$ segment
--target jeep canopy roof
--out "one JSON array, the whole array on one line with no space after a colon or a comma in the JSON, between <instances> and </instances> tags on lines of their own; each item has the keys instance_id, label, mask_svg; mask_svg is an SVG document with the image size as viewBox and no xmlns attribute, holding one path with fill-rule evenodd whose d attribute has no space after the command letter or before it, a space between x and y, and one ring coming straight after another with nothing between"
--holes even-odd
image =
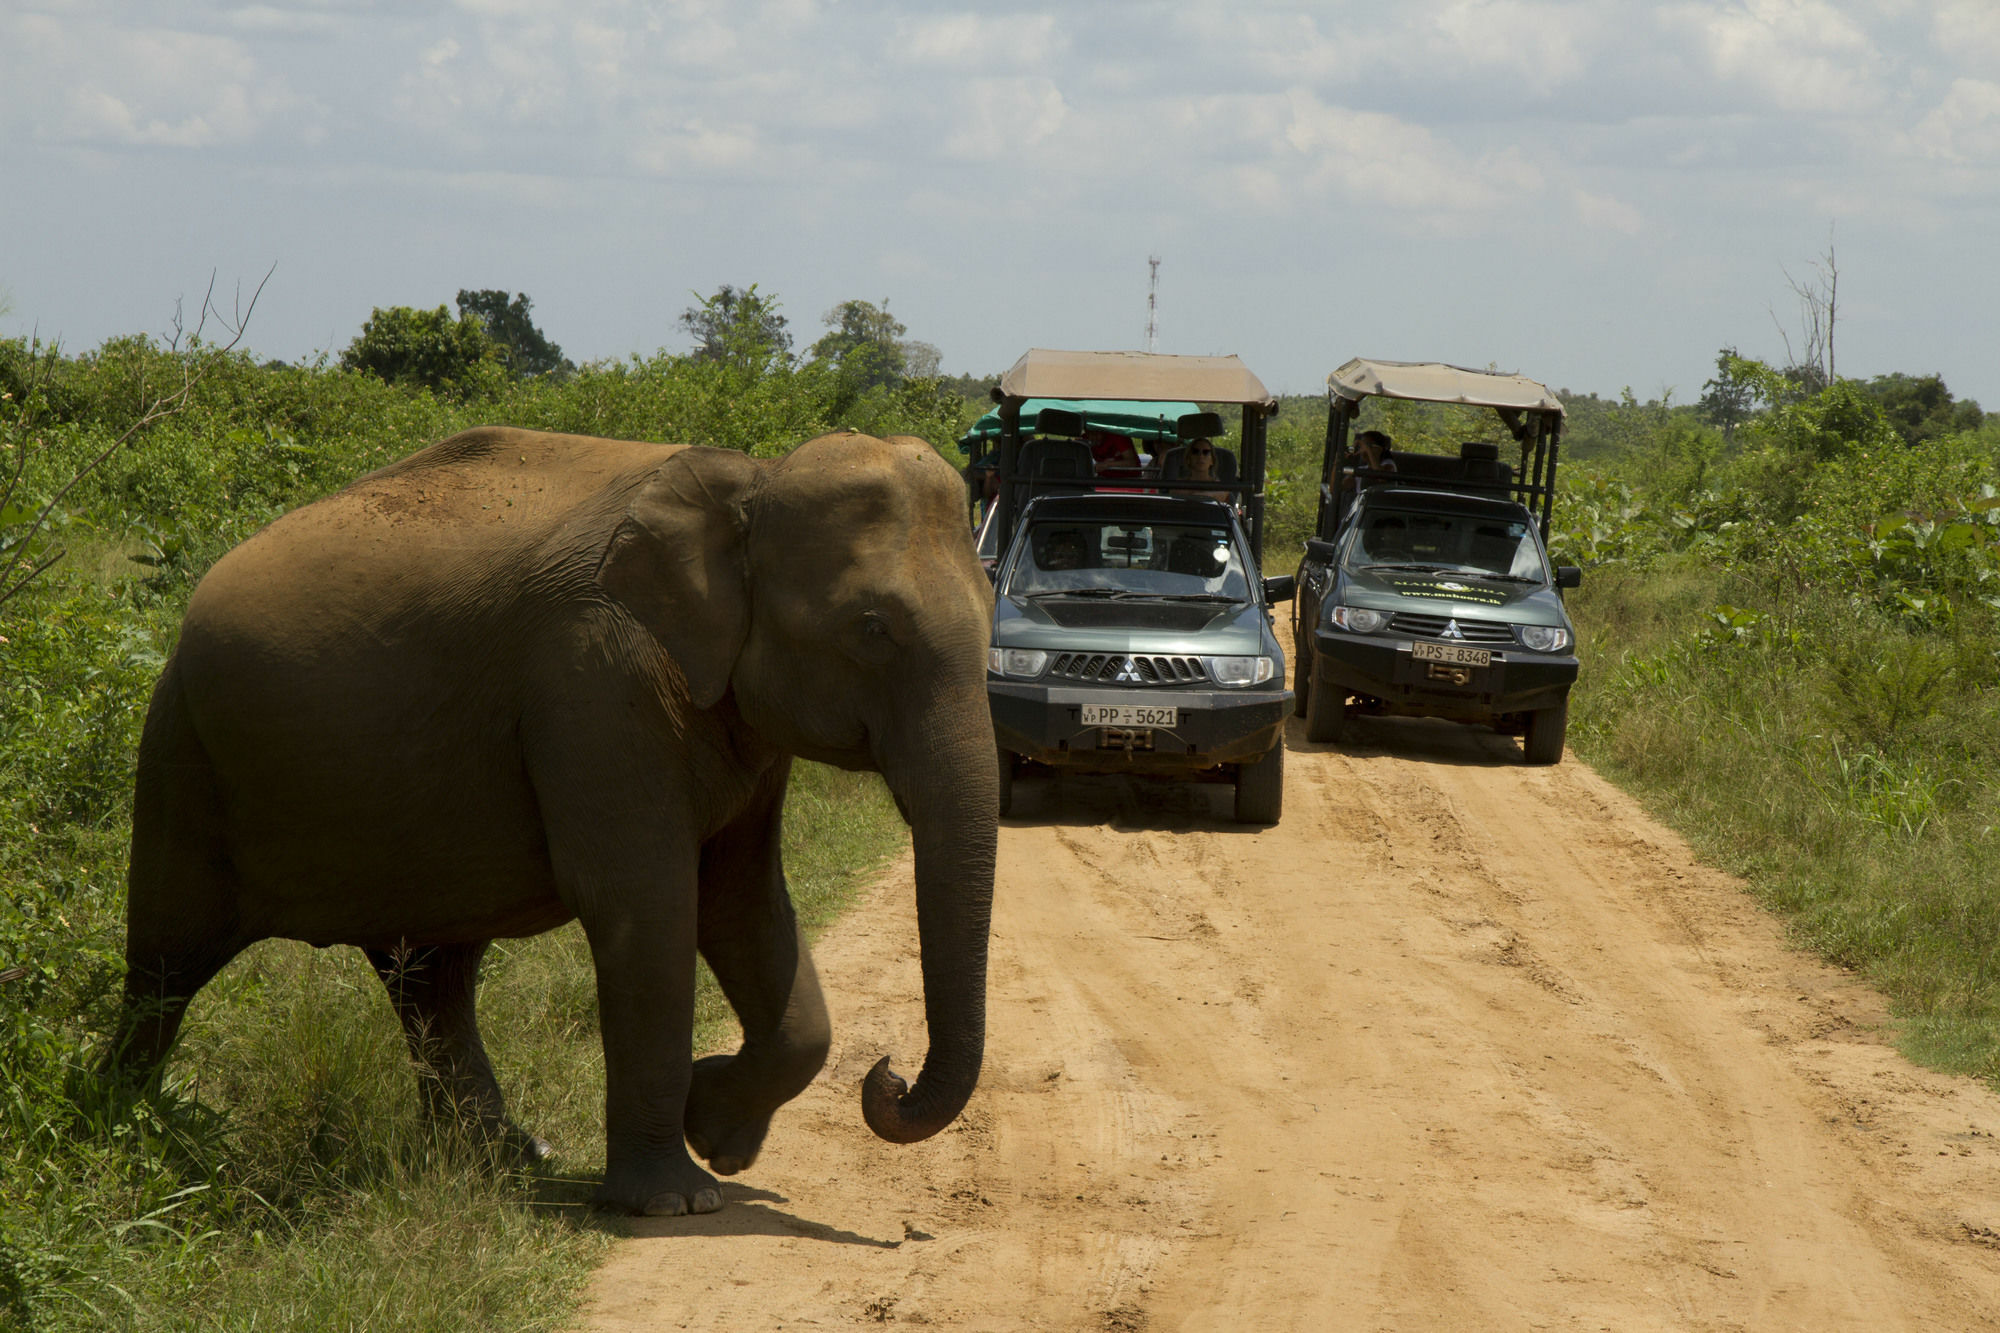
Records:
<instances>
[{"instance_id":1,"label":"jeep canopy roof","mask_svg":"<svg viewBox=\"0 0 2000 1333\"><path fill-rule=\"evenodd\" d=\"M1033 348L1022 355L991 390L999 429L990 439L976 440L969 452L998 454L1000 538L1003 544L1011 538L1023 488L1032 489L1039 477L1022 469L1022 438L1034 430L1035 420L1025 414L1030 404L1043 399L1152 405L1142 415L1149 417L1196 403L1237 405L1241 410L1236 479L1209 487L1241 496L1253 554L1261 554L1264 514L1264 480L1267 419L1278 411L1277 399L1237 356L1189 356L1117 351L1073 351ZM1153 485L1170 492L1185 481L1155 481Z\"/></svg>"},{"instance_id":2,"label":"jeep canopy roof","mask_svg":"<svg viewBox=\"0 0 2000 1333\"><path fill-rule=\"evenodd\" d=\"M1508 411L1533 410L1564 416L1563 404L1543 385L1522 375L1476 371L1438 363L1412 363L1354 358L1327 376L1328 396L1356 402L1370 396L1449 403Z\"/></svg>"},{"instance_id":3,"label":"jeep canopy roof","mask_svg":"<svg viewBox=\"0 0 2000 1333\"><path fill-rule=\"evenodd\" d=\"M1327 376L1328 416L1315 535L1330 541L1342 520L1351 488L1363 482L1378 485L1418 485L1433 489L1497 491L1511 496L1533 511L1545 540L1549 530L1564 411L1562 403L1545 385L1518 374L1477 371L1440 363L1419 363L1353 358ZM1463 441L1455 458L1395 447L1393 468L1373 469L1358 463L1350 447L1351 430L1364 402L1374 397L1492 409L1518 447L1518 458L1503 459L1495 442Z\"/></svg>"},{"instance_id":4,"label":"jeep canopy roof","mask_svg":"<svg viewBox=\"0 0 2000 1333\"><path fill-rule=\"evenodd\" d=\"M1065 351L1036 348L1024 353L1000 379L996 395L1006 399L1061 398L1162 402L1187 398L1209 403L1275 405L1275 398L1237 356L1187 356L1152 353L1104 351Z\"/></svg>"}]
</instances>

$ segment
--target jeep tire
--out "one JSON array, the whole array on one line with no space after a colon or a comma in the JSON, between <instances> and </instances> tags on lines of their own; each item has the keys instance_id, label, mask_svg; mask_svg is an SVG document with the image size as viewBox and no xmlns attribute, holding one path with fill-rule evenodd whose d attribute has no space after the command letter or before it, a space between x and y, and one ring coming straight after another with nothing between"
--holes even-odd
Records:
<instances>
[{"instance_id":1,"label":"jeep tire","mask_svg":"<svg viewBox=\"0 0 2000 1333\"><path fill-rule=\"evenodd\" d=\"M1314 742L1338 742L1344 739L1347 733L1346 693L1319 678L1321 659L1315 655L1311 672L1307 706L1305 710L1307 738Z\"/></svg>"},{"instance_id":2,"label":"jeep tire","mask_svg":"<svg viewBox=\"0 0 2000 1333\"><path fill-rule=\"evenodd\" d=\"M1567 698L1553 707L1534 711L1528 715L1523 742L1524 761L1530 765L1553 765L1561 760L1565 743L1567 716Z\"/></svg>"},{"instance_id":3,"label":"jeep tire","mask_svg":"<svg viewBox=\"0 0 2000 1333\"><path fill-rule=\"evenodd\" d=\"M1284 762L1285 747L1282 740L1262 758L1239 765L1235 795L1234 818L1239 823L1269 825L1277 824L1282 814Z\"/></svg>"}]
</instances>

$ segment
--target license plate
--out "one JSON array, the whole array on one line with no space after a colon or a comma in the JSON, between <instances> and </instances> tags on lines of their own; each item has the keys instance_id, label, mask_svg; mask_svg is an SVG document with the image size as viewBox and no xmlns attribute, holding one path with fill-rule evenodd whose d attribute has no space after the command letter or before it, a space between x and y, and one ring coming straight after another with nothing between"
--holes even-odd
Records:
<instances>
[{"instance_id":1,"label":"license plate","mask_svg":"<svg viewBox=\"0 0 2000 1333\"><path fill-rule=\"evenodd\" d=\"M1412 655L1415 660L1436 662L1464 666L1488 667L1491 660L1491 650L1457 645L1417 642L1412 645Z\"/></svg>"},{"instance_id":2,"label":"license plate","mask_svg":"<svg viewBox=\"0 0 2000 1333\"><path fill-rule=\"evenodd\" d=\"M1086 725L1123 727L1175 727L1178 721L1178 709L1174 706L1111 704L1086 704L1081 706L1081 724Z\"/></svg>"}]
</instances>

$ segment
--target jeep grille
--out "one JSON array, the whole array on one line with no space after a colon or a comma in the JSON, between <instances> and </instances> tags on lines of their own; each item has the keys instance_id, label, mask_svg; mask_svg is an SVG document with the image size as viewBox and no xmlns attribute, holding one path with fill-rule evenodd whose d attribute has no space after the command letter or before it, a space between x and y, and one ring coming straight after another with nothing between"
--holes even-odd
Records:
<instances>
[{"instance_id":1,"label":"jeep grille","mask_svg":"<svg viewBox=\"0 0 2000 1333\"><path fill-rule=\"evenodd\" d=\"M1051 676L1092 683L1108 683L1136 686L1178 685L1205 681L1206 675L1198 657L1104 653L1061 653L1056 655L1047 673Z\"/></svg>"},{"instance_id":2,"label":"jeep grille","mask_svg":"<svg viewBox=\"0 0 2000 1333\"><path fill-rule=\"evenodd\" d=\"M1477 620L1455 617L1461 639L1446 639L1447 642L1460 641L1470 644L1493 645L1512 645L1514 641L1513 627L1509 623ZM1399 612L1393 617L1392 627L1396 632L1429 639L1444 639L1443 630L1453 617Z\"/></svg>"}]
</instances>

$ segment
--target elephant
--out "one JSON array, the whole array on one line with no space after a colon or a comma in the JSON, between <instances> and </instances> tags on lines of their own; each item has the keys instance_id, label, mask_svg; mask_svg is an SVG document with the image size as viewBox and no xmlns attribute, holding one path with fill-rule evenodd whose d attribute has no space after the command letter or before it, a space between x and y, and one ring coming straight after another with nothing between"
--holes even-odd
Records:
<instances>
[{"instance_id":1,"label":"elephant","mask_svg":"<svg viewBox=\"0 0 2000 1333\"><path fill-rule=\"evenodd\" d=\"M126 1080L156 1079L192 996L244 947L267 937L359 946L381 976L401 1022L430 1115L460 1118L533 1158L548 1150L509 1119L475 1020L474 984L488 944L580 921L595 972L606 1072L607 1170L593 1200L602 1208L665 1217L719 1210L721 1175L753 1163L776 1110L814 1079L830 1050L830 1020L780 866L779 827L792 757L881 772L912 834L928 1051L913 1087L880 1059L862 1082L863 1119L884 1140L909 1143L939 1132L963 1110L981 1071L998 799L984 677L993 598L965 525L959 475L921 439L833 433L766 461L733 451L483 427L451 436L278 519L226 554L199 583L149 706L138 757L127 914L127 983L108 1062ZM706 959L743 1026L734 1054L691 1058L696 953Z\"/></svg>"}]
</instances>

